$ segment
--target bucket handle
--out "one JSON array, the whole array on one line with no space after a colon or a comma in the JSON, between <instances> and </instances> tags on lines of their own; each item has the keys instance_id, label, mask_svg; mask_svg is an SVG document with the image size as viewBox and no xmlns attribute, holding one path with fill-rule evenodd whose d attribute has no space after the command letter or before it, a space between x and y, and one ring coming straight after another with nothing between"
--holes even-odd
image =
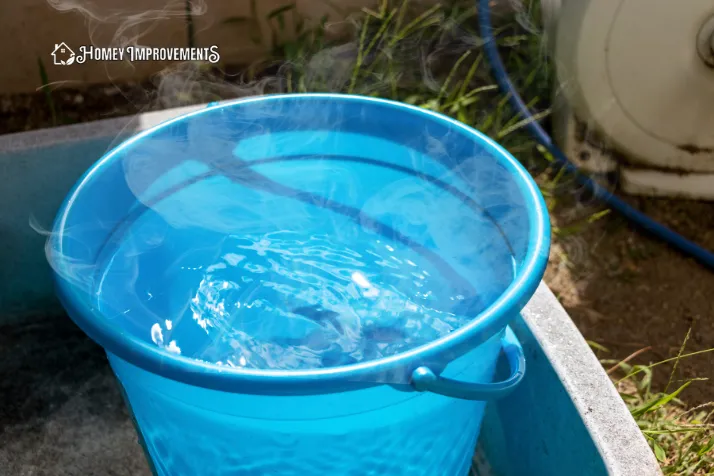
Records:
<instances>
[{"instance_id":1,"label":"bucket handle","mask_svg":"<svg viewBox=\"0 0 714 476\"><path fill-rule=\"evenodd\" d=\"M446 396L460 399L486 401L504 397L514 390L523 378L525 374L526 366L524 351L520 343L510 327L506 327L504 335L501 340L502 349L508 360L511 374L509 378L500 382L488 383L477 383L465 382L438 376L430 369L424 366L419 367L412 372L411 385L418 391L422 392L427 391Z\"/></svg>"}]
</instances>

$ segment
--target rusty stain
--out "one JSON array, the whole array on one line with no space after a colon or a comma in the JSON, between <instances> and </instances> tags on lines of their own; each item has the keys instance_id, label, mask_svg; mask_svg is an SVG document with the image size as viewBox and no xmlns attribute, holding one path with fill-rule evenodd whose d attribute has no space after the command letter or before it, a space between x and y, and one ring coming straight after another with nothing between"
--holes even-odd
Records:
<instances>
[{"instance_id":1,"label":"rusty stain","mask_svg":"<svg viewBox=\"0 0 714 476\"><path fill-rule=\"evenodd\" d=\"M688 153L693 154L705 154L714 153L714 149L707 147L700 147L696 145L692 144L685 144L681 145L678 145L677 148Z\"/></svg>"},{"instance_id":2,"label":"rusty stain","mask_svg":"<svg viewBox=\"0 0 714 476\"><path fill-rule=\"evenodd\" d=\"M667 167L655 164L646 163L633 159L634 158L614 151L611 154L615 161L632 171L650 171L657 172L669 175L676 175L679 177L698 176L703 174L706 175L711 172L698 171L694 171L674 166Z\"/></svg>"},{"instance_id":3,"label":"rusty stain","mask_svg":"<svg viewBox=\"0 0 714 476\"><path fill-rule=\"evenodd\" d=\"M634 163L630 161L624 166L628 169L634 171L650 171L668 175L675 175L682 178L692 176L709 175L705 172L691 171L684 170L680 168L668 168L649 164L645 165Z\"/></svg>"}]
</instances>

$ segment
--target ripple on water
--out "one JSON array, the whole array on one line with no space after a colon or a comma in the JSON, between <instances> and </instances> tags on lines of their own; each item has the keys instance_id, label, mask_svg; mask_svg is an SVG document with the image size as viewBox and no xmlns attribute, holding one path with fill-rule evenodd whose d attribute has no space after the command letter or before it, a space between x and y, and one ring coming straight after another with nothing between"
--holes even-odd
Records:
<instances>
[{"instance_id":1,"label":"ripple on water","mask_svg":"<svg viewBox=\"0 0 714 476\"><path fill-rule=\"evenodd\" d=\"M181 353L181 341L172 340L172 334L181 334L178 328L192 326L205 333L204 345L192 352L191 357L226 366L283 369L297 369L343 365L388 356L431 341L450 332L464 323L465 317L448 311L464 298L453 293L443 278L413 250L376 239L364 240L359 249L349 248L325 235L305 236L296 232L283 231L257 236L233 236L223 241L219 259L201 270L200 281L187 309L191 319L180 319L152 326L151 337L155 344L177 353Z\"/></svg>"}]
</instances>

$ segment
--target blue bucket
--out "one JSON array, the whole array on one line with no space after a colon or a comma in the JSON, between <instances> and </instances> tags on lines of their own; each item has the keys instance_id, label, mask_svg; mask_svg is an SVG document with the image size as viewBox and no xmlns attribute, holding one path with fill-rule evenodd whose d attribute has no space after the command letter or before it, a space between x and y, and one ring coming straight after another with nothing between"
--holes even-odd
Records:
<instances>
[{"instance_id":1,"label":"blue bucket","mask_svg":"<svg viewBox=\"0 0 714 476\"><path fill-rule=\"evenodd\" d=\"M47 249L61 300L74 322L106 350L155 475L467 475L486 403L513 390L526 372L523 351L508 325L531 297L543 276L549 249L549 222L544 202L532 178L510 154L484 135L448 117L415 107L381 99L331 94L261 96L217 105L173 119L131 138L104 156L81 178L60 209ZM191 307L210 268L225 267L243 259L224 250L228 239L300 229L304 236L339 237L340 244L363 241L405 250L423 263L436 290L448 288L459 314L467 317L463 325L428 339L404 334L406 344L390 354L373 332L356 360L337 355L315 366L310 351L284 367L268 368L218 360L210 336L219 325ZM364 273L378 277L381 269L419 288L427 273L402 273L406 259L378 259L379 269L359 264ZM274 309L230 311L245 329L258 334L279 310ZM281 338L290 340L313 328L328 329L333 314L321 312L320 322L292 318ZM495 362L503 352L512 370L505 380L494 382ZM324 295L329 286L318 280L296 294ZM263 341L246 355L270 359ZM274 285L270 289L282 304L289 299ZM376 309L364 308L375 320L388 319ZM325 269L339 277L344 269Z\"/></svg>"}]
</instances>

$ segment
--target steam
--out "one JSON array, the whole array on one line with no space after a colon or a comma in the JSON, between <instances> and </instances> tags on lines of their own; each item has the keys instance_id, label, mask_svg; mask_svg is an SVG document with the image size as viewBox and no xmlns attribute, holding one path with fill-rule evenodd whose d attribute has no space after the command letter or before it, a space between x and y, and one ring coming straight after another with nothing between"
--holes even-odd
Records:
<instances>
[{"instance_id":1,"label":"steam","mask_svg":"<svg viewBox=\"0 0 714 476\"><path fill-rule=\"evenodd\" d=\"M96 46L114 46L118 47L141 46L140 41L144 36L155 28L159 22L170 20L176 18L183 18L187 15L186 0L172 0L167 2L160 8L148 8L143 4L134 11L124 7L115 9L99 6L94 2L87 0L47 0L48 4L57 11L65 13L70 12L80 14L85 18L92 44ZM108 26L115 27L109 45L99 45L95 36L98 26ZM189 14L194 17L206 14L207 6L204 0L190 0Z\"/></svg>"},{"instance_id":2,"label":"steam","mask_svg":"<svg viewBox=\"0 0 714 476\"><path fill-rule=\"evenodd\" d=\"M468 255L491 246L490 239L497 240L487 219L474 220L474 208L460 204L452 192L433 185L426 189L423 176L396 180L381 190L369 189L369 175L350 177L351 169L338 161L327 165L303 160L300 165L268 161L274 157L308 155L335 148L334 136L354 145L341 154L365 155L365 143L350 139L348 121L370 120L364 117L347 117L333 110L332 135L313 131L301 135L289 125L298 122L325 122L320 112L309 108L286 115L279 107L255 108L253 117L226 110L231 126L226 128L226 116L209 115L153 137L116 160L121 170L111 170L121 181L103 183L101 192L111 203L96 203L87 208L95 217L69 217L60 237L31 220L32 229L48 237L46 252L57 273L89 296L95 296L103 278L96 273L121 243L125 262L113 262L127 294L138 290L140 256L161 248L192 226L206 233L207 247L179 253L167 266L195 271L202 260L222 264L233 259L224 253L227 239L210 242L215 235L260 236L279 229L310 233L316 230L314 207L327 209L340 202L349 202L330 219L336 238L349 242L355 221L374 232L383 221L402 235L428 236L438 249L452 248L442 263L430 262L440 271L446 270L468 300L476 294L461 282L481 281L490 267L468 267ZM147 94L145 109L158 109L272 93L312 91L384 96L394 91L417 91L416 98L403 96L401 100L434 109L426 100L437 96L448 104L450 92L444 92L450 69L459 58L482 45L481 40L457 18L435 13L429 27L396 41L380 36L380 29L353 18L331 25L348 33L337 43L311 44L277 64L263 64L253 72L234 73L191 61L166 68L152 78L156 89ZM427 156L460 161L458 168L427 170L432 178L495 206L506 207L520 201L519 190L498 181L498 175L482 166L490 159L477 151L446 147L457 138L453 131L439 135L428 127L411 131L414 147L425 153L401 157L389 152L369 159L395 163L422 172L434 161ZM84 0L48 0L57 11L84 15L93 41L99 25L114 25L110 46L141 46L143 39L160 22L186 17L186 3L171 0L159 8L133 12L110 10ZM169 316L154 312L149 301L159 295L146 290L148 296L137 296L115 308L101 310L111 318L133 312L145 316L149 324L144 337L169 352L187 352L181 342L171 338L182 325L185 314L201 323L205 317L186 314L197 297L191 296ZM133 222L153 213L161 219L139 233L127 233ZM484 87L490 80L479 69L463 89ZM523 217L504 214L506 234L523 225ZM203 1L191 2L191 16L206 14L207 6ZM489 190L469 190L463 183L491 184ZM158 281L169 279L169 274L145 269ZM496 293L494 282L477 292ZM363 41L361 34L368 29L375 41ZM534 31L520 11L522 27ZM491 263L496 266L503 256L494 253ZM465 62L458 74L462 78L470 66ZM372 198L360 203L359 196L370 192ZM369 293L382 296L377 288L368 287ZM419 16L405 16L405 26ZM361 278L352 280L364 288ZM296 181L301 187L287 187Z\"/></svg>"}]
</instances>

